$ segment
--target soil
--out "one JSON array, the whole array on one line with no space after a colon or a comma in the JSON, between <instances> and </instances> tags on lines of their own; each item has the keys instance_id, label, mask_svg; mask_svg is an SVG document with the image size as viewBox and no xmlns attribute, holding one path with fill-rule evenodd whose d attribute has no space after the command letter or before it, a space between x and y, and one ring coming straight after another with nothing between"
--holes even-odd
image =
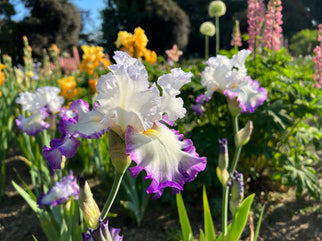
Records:
<instances>
[{"instance_id":1,"label":"soil","mask_svg":"<svg viewBox=\"0 0 322 241\"><path fill-rule=\"evenodd\" d=\"M291 240L304 241L322 241L322 204L317 201L312 200L308 194L304 194L300 199L295 199L295 192L292 188L285 192L271 192L265 195L265 201L266 208L258 239L260 241L287 241ZM0 241L6 241L10 240L19 241L33 241L33 234L40 241L46 241L46 237L41 228L38 220L35 214L13 187L11 181L21 184L18 175L20 175L26 183L30 185L28 166L18 158L12 158L6 162L6 178L5 197L0 204ZM180 229L176 208L170 205L164 205L161 200L151 200L144 216L141 227L137 227L127 215L119 209L117 205L113 205L112 212L118 213L117 217L110 220L110 225L116 228L121 228L121 232L124 236L124 240L145 241L167 241L171 237L178 236ZM202 204L189 207L188 213L194 233L198 236L199 231L203 226ZM247 226L242 236L241 240L245 241L250 239L251 222L248 222ZM101 190L100 182L96 180L91 180L90 183L95 196L95 190ZM216 223L216 230L221 231L220 223ZM256 227L257 219L257 215L254 215L253 219ZM97 203L101 208L103 203Z\"/></svg>"}]
</instances>

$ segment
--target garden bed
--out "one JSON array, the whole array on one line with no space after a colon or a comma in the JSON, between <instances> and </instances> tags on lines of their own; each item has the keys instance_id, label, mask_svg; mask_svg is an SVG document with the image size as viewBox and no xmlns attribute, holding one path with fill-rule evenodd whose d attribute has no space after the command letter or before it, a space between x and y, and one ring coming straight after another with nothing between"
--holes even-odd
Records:
<instances>
[{"instance_id":1,"label":"garden bed","mask_svg":"<svg viewBox=\"0 0 322 241\"><path fill-rule=\"evenodd\" d=\"M297 240L314 241L318 241L322 240L321 222L322 222L322 204L312 200L309 195L304 195L299 199L295 199L295 190L292 188L285 192L269 192L265 199L266 209L258 240L263 241ZM19 176L21 176L26 183L30 185L29 171L28 167L19 159L12 158L6 164L7 183L5 191L5 198L0 206L0 240L6 241L7 240L26 241L33 240L32 234L40 241L47 239L41 228L38 220L35 214L28 205L13 187L10 182L13 180L20 184ZM160 200L151 200L147 209L141 227L137 227L128 216L127 216L119 209L117 205L114 205L112 211L118 213L118 217L110 219L113 227L121 228L122 232L125 235L124 240L146 241L164 241L171 237L173 241L179 234L179 222L176 208L165 204ZM203 227L202 203L189 208L189 216L194 233L199 233L199 229ZM91 179L90 184L93 189L94 195L98 194L103 198L102 187L99 180ZM241 239L244 240L249 240L250 230L248 224ZM220 231L220 223L216 223L216 227L218 232ZM102 207L103 203L98 201L99 206ZM254 215L254 221L256 225L257 218ZM321 166L316 169L321 172ZM320 185L322 179L320 175Z\"/></svg>"}]
</instances>

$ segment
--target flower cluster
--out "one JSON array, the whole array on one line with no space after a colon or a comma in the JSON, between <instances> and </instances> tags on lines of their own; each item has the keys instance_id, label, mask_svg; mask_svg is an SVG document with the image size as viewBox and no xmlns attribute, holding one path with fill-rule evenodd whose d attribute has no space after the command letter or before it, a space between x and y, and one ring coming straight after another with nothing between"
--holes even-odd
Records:
<instances>
[{"instance_id":1,"label":"flower cluster","mask_svg":"<svg viewBox=\"0 0 322 241\"><path fill-rule=\"evenodd\" d=\"M65 77L58 80L58 83L61 90L60 95L64 97L65 99L69 99L70 100L77 96L81 94L81 88L77 87L76 86L76 82L73 76L67 76L69 77Z\"/></svg>"},{"instance_id":2,"label":"flower cluster","mask_svg":"<svg viewBox=\"0 0 322 241\"><path fill-rule=\"evenodd\" d=\"M64 98L61 96L59 96L60 88L47 86L45 87L39 88L33 93L28 92L20 93L19 97L18 97L15 102L22 105L22 110L30 113L27 118L22 115L16 120L17 126L29 135L33 136L50 127L51 119L55 118L55 114L61 110L62 105L64 102ZM45 120L48 116L49 123L45 122Z\"/></svg>"},{"instance_id":3,"label":"flower cluster","mask_svg":"<svg viewBox=\"0 0 322 241\"><path fill-rule=\"evenodd\" d=\"M248 7L247 11L248 11L247 17L248 29L248 35L249 39L247 41L249 45L249 50L256 50L257 44L260 43L261 39L261 31L263 23L265 19L264 17L265 13L265 7L263 1L264 0L248 0Z\"/></svg>"},{"instance_id":4,"label":"flower cluster","mask_svg":"<svg viewBox=\"0 0 322 241\"><path fill-rule=\"evenodd\" d=\"M80 47L83 50L82 61L79 67L82 70L89 74L93 74L94 70L102 63L106 69L111 63L107 55L104 55L103 51L103 47L95 46L90 46L84 45Z\"/></svg>"},{"instance_id":5,"label":"flower cluster","mask_svg":"<svg viewBox=\"0 0 322 241\"><path fill-rule=\"evenodd\" d=\"M225 15L226 11L226 6L224 2L219 0L211 1L208 7L208 13L210 17L220 17L224 15Z\"/></svg>"},{"instance_id":6,"label":"flower cluster","mask_svg":"<svg viewBox=\"0 0 322 241\"><path fill-rule=\"evenodd\" d=\"M313 77L316 82L316 84L315 84L317 88L321 88L322 86L322 24L320 24L318 25L319 31L319 35L318 40L320 43L320 45L317 45L314 50L314 51L316 54L315 58L314 56L315 68L315 72L313 76Z\"/></svg>"},{"instance_id":7,"label":"flower cluster","mask_svg":"<svg viewBox=\"0 0 322 241\"><path fill-rule=\"evenodd\" d=\"M239 22L240 21L236 20L234 26L232 34L232 39L230 45L237 48L237 46L242 46L242 42L241 35L240 31Z\"/></svg>"},{"instance_id":8,"label":"flower cluster","mask_svg":"<svg viewBox=\"0 0 322 241\"><path fill-rule=\"evenodd\" d=\"M78 66L80 63L80 59L78 51L76 47L74 47L73 50L73 57L59 57L59 66L63 69L66 74L70 74L69 73L77 70Z\"/></svg>"},{"instance_id":9,"label":"flower cluster","mask_svg":"<svg viewBox=\"0 0 322 241\"><path fill-rule=\"evenodd\" d=\"M207 36L211 37L215 35L215 26L212 22L208 21L205 22L200 25L200 33L206 36Z\"/></svg>"},{"instance_id":10,"label":"flower cluster","mask_svg":"<svg viewBox=\"0 0 322 241\"><path fill-rule=\"evenodd\" d=\"M142 57L148 62L152 64L156 62L157 58L157 54L153 51L150 50L146 48L148 41L148 39L143 29L139 27L138 27L134 29L134 34L129 33L126 31L119 31L117 39L115 43L117 48L118 48L122 51L126 51L131 57L137 58L141 60Z\"/></svg>"},{"instance_id":11,"label":"flower cluster","mask_svg":"<svg viewBox=\"0 0 322 241\"><path fill-rule=\"evenodd\" d=\"M2 71L6 66L4 64L0 64L0 86L3 85L5 78L4 73ZM2 92L0 90L0 98L2 96Z\"/></svg>"},{"instance_id":12,"label":"flower cluster","mask_svg":"<svg viewBox=\"0 0 322 241\"><path fill-rule=\"evenodd\" d=\"M88 103L83 100L77 100L70 104L69 109L74 113L63 116L60 120L59 130L63 133L60 139L54 139L50 142L51 147L44 147L44 155L51 167L55 169L60 168L62 156L71 157L75 154L80 141L75 138L98 138L106 132L116 133L124 145L124 155L128 155L137 165L129 169L134 178L142 170L146 171L147 177L153 180L147 191L157 198L161 196L165 187L172 187L175 193L183 189L183 183L193 181L199 172L205 169L207 159L198 155L195 150L192 141L187 139L183 140L183 136L178 131L168 128L179 118L184 117L186 110L183 106L183 100L176 96L180 94L179 89L185 84L191 81L192 74L183 72L180 68L172 69L171 73L160 76L157 83L162 91L162 96L156 84L150 86L146 69L139 59L131 58L126 52L116 51L114 58L116 64L109 66L109 73L100 77L96 87L98 94L96 98L97 102L91 111Z\"/></svg>"},{"instance_id":13,"label":"flower cluster","mask_svg":"<svg viewBox=\"0 0 322 241\"><path fill-rule=\"evenodd\" d=\"M182 51L178 49L177 45L173 45L172 49L167 50L165 51L168 57L168 59L167 60L170 65L173 65L174 62L178 62L179 58L183 53Z\"/></svg>"},{"instance_id":14,"label":"flower cluster","mask_svg":"<svg viewBox=\"0 0 322 241\"><path fill-rule=\"evenodd\" d=\"M37 202L40 208L45 205L52 205L53 207L57 205L61 204L67 201L71 197L77 200L78 199L79 191L79 187L76 181L76 176L74 176L72 172L71 170L69 176L64 176L61 181L57 182L56 183L52 188L50 188L46 194L43 193L38 197Z\"/></svg>"},{"instance_id":15,"label":"flower cluster","mask_svg":"<svg viewBox=\"0 0 322 241\"><path fill-rule=\"evenodd\" d=\"M270 0L268 3L265 17L266 19L264 31L264 40L263 44L267 49L276 51L279 50L281 45L282 29L281 25L283 24L282 17L282 9L281 0Z\"/></svg>"},{"instance_id":16,"label":"flower cluster","mask_svg":"<svg viewBox=\"0 0 322 241\"><path fill-rule=\"evenodd\" d=\"M225 56L219 55L209 58L207 62L208 65L202 73L202 79L201 84L206 87L206 92L204 96L211 97L214 91L217 91L227 96L230 104L236 105L237 111L243 113L248 112L252 113L259 106L264 102L267 96L267 92L265 88L259 86L258 80L252 80L250 76L247 76L247 70L245 64L246 58L250 55L251 51L247 50L241 50L238 54L229 59Z\"/></svg>"}]
</instances>

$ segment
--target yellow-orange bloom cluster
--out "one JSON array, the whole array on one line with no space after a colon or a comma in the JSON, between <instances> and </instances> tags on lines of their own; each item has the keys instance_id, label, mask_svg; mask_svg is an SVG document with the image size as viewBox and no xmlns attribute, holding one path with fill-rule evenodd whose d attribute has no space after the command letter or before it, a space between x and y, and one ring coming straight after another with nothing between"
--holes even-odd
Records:
<instances>
[{"instance_id":1,"label":"yellow-orange bloom cluster","mask_svg":"<svg viewBox=\"0 0 322 241\"><path fill-rule=\"evenodd\" d=\"M5 78L4 73L2 71L6 66L4 64L0 64L0 86L3 85ZM0 98L2 96L2 92L0 90Z\"/></svg>"},{"instance_id":2,"label":"yellow-orange bloom cluster","mask_svg":"<svg viewBox=\"0 0 322 241\"><path fill-rule=\"evenodd\" d=\"M95 93L98 91L96 89L97 79L89 79L88 82L89 88L91 93Z\"/></svg>"},{"instance_id":3,"label":"yellow-orange bloom cluster","mask_svg":"<svg viewBox=\"0 0 322 241\"><path fill-rule=\"evenodd\" d=\"M134 57L139 59L143 58L150 63L155 63L157 58L157 55L155 51L152 51L146 48L148 41L148 39L143 29L139 27L138 27L134 29L134 34L129 33L125 31L121 31L118 33L118 37L115 43L117 48L118 48L122 51L126 51L131 57Z\"/></svg>"},{"instance_id":4,"label":"yellow-orange bloom cluster","mask_svg":"<svg viewBox=\"0 0 322 241\"><path fill-rule=\"evenodd\" d=\"M67 76L69 77L59 79L58 82L61 90L60 95L64 97L66 99L72 99L76 96L80 95L81 93L81 88L77 88L76 86L76 82L73 76Z\"/></svg>"},{"instance_id":5,"label":"yellow-orange bloom cluster","mask_svg":"<svg viewBox=\"0 0 322 241\"><path fill-rule=\"evenodd\" d=\"M103 51L103 47L95 46L91 46L83 45L81 47L84 53L82 56L82 61L80 65L80 69L88 73L89 74L93 74L94 70L98 67L101 62L104 66L106 68L111 64L110 60L104 55Z\"/></svg>"}]
</instances>

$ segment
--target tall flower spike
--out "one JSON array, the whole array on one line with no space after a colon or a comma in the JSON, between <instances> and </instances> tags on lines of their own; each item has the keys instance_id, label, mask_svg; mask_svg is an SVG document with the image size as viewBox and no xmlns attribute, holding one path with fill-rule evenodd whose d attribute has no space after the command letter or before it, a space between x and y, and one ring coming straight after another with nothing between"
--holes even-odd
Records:
<instances>
[{"instance_id":1,"label":"tall flower spike","mask_svg":"<svg viewBox=\"0 0 322 241\"><path fill-rule=\"evenodd\" d=\"M171 125L176 119L184 117L186 111L183 105L183 101L179 96L181 87L190 81L192 74L183 72L180 68L171 70L171 73L159 77L157 83L162 90L162 96L156 84L150 85L145 67L138 59L132 58L125 52L116 51L114 58L116 64L109 66L109 73L100 77L96 87L98 94L96 99L97 103L92 111L88 109L88 104L82 100L74 101L70 107L77 115L61 118L59 130L65 135L47 151L51 153L59 152L64 155L63 150L75 151L76 143L70 138L99 138L105 131L114 131L113 135L119 135L120 143L124 142L125 148L121 147L117 151L124 151L124 153L116 153L113 165L121 171L128 165L127 160L123 163L117 163L120 156L126 157L128 154L137 165L131 168L132 175L136 176L141 170L145 170L148 178L153 180L147 192L153 194L155 198L160 197L165 187L173 187L175 193L183 189L183 184L194 180L198 172L204 170L206 163L206 158L197 154L191 140L182 140L183 136L176 131L168 128L167 124ZM54 163L54 154L50 156L47 160Z\"/></svg>"},{"instance_id":2,"label":"tall flower spike","mask_svg":"<svg viewBox=\"0 0 322 241\"><path fill-rule=\"evenodd\" d=\"M228 102L233 103L230 106L236 105L239 110L239 112L244 113L248 112L252 113L259 106L264 102L267 96L267 92L265 88L259 86L258 80L252 80L247 74L245 63L246 58L250 55L251 51L247 50L241 50L238 54L229 59L225 56L219 55L218 56L209 58L207 62L208 65L202 73L202 79L201 83L206 89L205 97L211 97L214 91L217 91L227 96Z\"/></svg>"},{"instance_id":3,"label":"tall flower spike","mask_svg":"<svg viewBox=\"0 0 322 241\"><path fill-rule=\"evenodd\" d=\"M261 42L261 34L262 26L264 22L265 18L264 19L265 13L265 7L263 1L264 0L248 0L248 7L247 11L248 11L247 17L248 29L248 35L249 39L247 41L249 45L248 49L254 51L255 54L256 50Z\"/></svg>"},{"instance_id":4,"label":"tall flower spike","mask_svg":"<svg viewBox=\"0 0 322 241\"><path fill-rule=\"evenodd\" d=\"M264 31L264 45L267 49L276 51L280 49L281 45L282 29L281 25L283 24L282 17L282 5L281 0L271 0L268 2L266 14L265 19L266 17L266 19Z\"/></svg>"},{"instance_id":5,"label":"tall flower spike","mask_svg":"<svg viewBox=\"0 0 322 241\"><path fill-rule=\"evenodd\" d=\"M318 26L319 30L319 34L318 41L321 43L314 48L315 55L316 54L314 58L315 66L315 71L313 75L313 77L316 82L315 86L318 88L321 88L322 86L322 24L319 24Z\"/></svg>"}]
</instances>

